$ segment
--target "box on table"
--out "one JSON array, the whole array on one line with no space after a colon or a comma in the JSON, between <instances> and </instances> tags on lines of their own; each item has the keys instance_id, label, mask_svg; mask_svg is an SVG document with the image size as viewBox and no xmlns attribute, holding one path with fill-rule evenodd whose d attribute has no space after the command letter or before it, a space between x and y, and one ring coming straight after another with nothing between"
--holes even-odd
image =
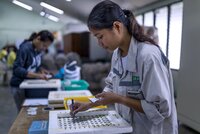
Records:
<instances>
[{"instance_id":1,"label":"box on table","mask_svg":"<svg viewBox=\"0 0 200 134\"><path fill-rule=\"evenodd\" d=\"M64 80L63 82L62 80L62 85L65 91L66 90L87 90L89 86L89 83L84 80Z\"/></svg>"},{"instance_id":2,"label":"box on table","mask_svg":"<svg viewBox=\"0 0 200 134\"><path fill-rule=\"evenodd\" d=\"M33 121L31 124L31 125L28 130L28 134L48 134L48 121L44 120L40 120L38 121Z\"/></svg>"},{"instance_id":3,"label":"box on table","mask_svg":"<svg viewBox=\"0 0 200 134\"><path fill-rule=\"evenodd\" d=\"M88 90L77 90L73 91L73 90L71 91L50 91L48 97L48 103L51 104L63 104L64 98L70 97L74 97L87 96L92 96L92 93Z\"/></svg>"},{"instance_id":4,"label":"box on table","mask_svg":"<svg viewBox=\"0 0 200 134\"><path fill-rule=\"evenodd\" d=\"M71 96L73 97L68 97L64 98L64 106L66 110L69 110L69 105L71 105L72 99L76 102L76 101L79 102L87 103L92 101L89 99L93 98L94 100L95 96ZM108 107L105 105L102 105L94 107L94 109L105 109Z\"/></svg>"},{"instance_id":5,"label":"box on table","mask_svg":"<svg viewBox=\"0 0 200 134\"><path fill-rule=\"evenodd\" d=\"M49 91L56 91L60 89L61 87L61 81L58 79L43 80L39 79L33 79L29 80L24 80L20 85L20 89L24 89L25 91L25 97L28 98L47 98L49 93Z\"/></svg>"}]
</instances>

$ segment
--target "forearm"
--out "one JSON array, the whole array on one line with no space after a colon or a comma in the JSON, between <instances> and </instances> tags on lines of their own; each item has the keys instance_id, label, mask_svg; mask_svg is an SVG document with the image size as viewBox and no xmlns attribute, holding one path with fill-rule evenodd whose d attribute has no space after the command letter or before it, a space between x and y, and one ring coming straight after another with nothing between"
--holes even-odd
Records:
<instances>
[{"instance_id":1,"label":"forearm","mask_svg":"<svg viewBox=\"0 0 200 134\"><path fill-rule=\"evenodd\" d=\"M98 101L94 102L91 102L87 103L87 105L88 109L102 105L103 105L102 102Z\"/></svg>"},{"instance_id":2,"label":"forearm","mask_svg":"<svg viewBox=\"0 0 200 134\"><path fill-rule=\"evenodd\" d=\"M97 106L102 105L106 105L116 103L122 104L127 106L131 108L135 108L133 109L138 112L144 113L141 103L141 101L139 100L129 98L124 96L118 95L117 99L112 100L112 102L108 101L107 101L104 99L94 102L96 103L91 102L87 104L88 108L96 107Z\"/></svg>"},{"instance_id":3,"label":"forearm","mask_svg":"<svg viewBox=\"0 0 200 134\"><path fill-rule=\"evenodd\" d=\"M29 78L40 78L39 75L39 74L31 72L28 72L26 77Z\"/></svg>"},{"instance_id":4,"label":"forearm","mask_svg":"<svg viewBox=\"0 0 200 134\"><path fill-rule=\"evenodd\" d=\"M122 96L120 96L119 103L127 106L134 109L135 111L139 112L144 113L141 103L141 101L139 100L134 99Z\"/></svg>"},{"instance_id":5,"label":"forearm","mask_svg":"<svg viewBox=\"0 0 200 134\"><path fill-rule=\"evenodd\" d=\"M135 111L139 112L144 113L141 103L141 100L138 100L130 98L125 96L119 95L115 93L109 92L103 92L101 93L96 95L97 98L101 98L99 100L93 103L89 103L87 104L89 108L101 105L105 105L117 103L127 106L134 109Z\"/></svg>"},{"instance_id":6,"label":"forearm","mask_svg":"<svg viewBox=\"0 0 200 134\"><path fill-rule=\"evenodd\" d=\"M52 74L53 75L53 73L51 73L51 72L47 70L42 67L40 67L39 70L40 73L47 74Z\"/></svg>"}]
</instances>

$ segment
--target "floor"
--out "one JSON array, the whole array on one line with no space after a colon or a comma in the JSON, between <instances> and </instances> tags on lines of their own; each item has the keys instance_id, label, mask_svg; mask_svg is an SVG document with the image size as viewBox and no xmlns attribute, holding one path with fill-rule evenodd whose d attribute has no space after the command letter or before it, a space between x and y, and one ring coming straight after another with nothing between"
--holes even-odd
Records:
<instances>
[{"instance_id":1,"label":"floor","mask_svg":"<svg viewBox=\"0 0 200 134\"><path fill-rule=\"evenodd\" d=\"M14 101L10 93L9 87L7 86L0 86L0 127L1 125L0 130L0 134L7 134L9 130L9 129L11 126L17 115L17 111L15 106ZM179 134L200 134L200 133L199 133L184 125L180 125L179 128Z\"/></svg>"},{"instance_id":2,"label":"floor","mask_svg":"<svg viewBox=\"0 0 200 134\"><path fill-rule=\"evenodd\" d=\"M9 129L11 126L17 115L17 110L10 92L8 87L2 86L0 88L0 127L1 125L0 130L0 134L7 134Z\"/></svg>"}]
</instances>

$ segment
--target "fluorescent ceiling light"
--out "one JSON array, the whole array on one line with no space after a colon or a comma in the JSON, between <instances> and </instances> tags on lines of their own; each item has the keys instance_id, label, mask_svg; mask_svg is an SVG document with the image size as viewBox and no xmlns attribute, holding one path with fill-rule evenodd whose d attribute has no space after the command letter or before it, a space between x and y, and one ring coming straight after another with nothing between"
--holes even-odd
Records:
<instances>
[{"instance_id":1,"label":"fluorescent ceiling light","mask_svg":"<svg viewBox=\"0 0 200 134\"><path fill-rule=\"evenodd\" d=\"M64 12L64 11L50 5L46 3L42 2L41 1L40 5L46 8L55 12L59 14L63 14Z\"/></svg>"},{"instance_id":2,"label":"fluorescent ceiling light","mask_svg":"<svg viewBox=\"0 0 200 134\"><path fill-rule=\"evenodd\" d=\"M40 12L41 17L42 16L45 16L45 12L41 11L43 12Z\"/></svg>"},{"instance_id":3,"label":"fluorescent ceiling light","mask_svg":"<svg viewBox=\"0 0 200 134\"><path fill-rule=\"evenodd\" d=\"M60 19L52 15L46 13L42 11L41 13L40 11L40 15L49 19L53 21L58 22L59 20Z\"/></svg>"},{"instance_id":4,"label":"fluorescent ceiling light","mask_svg":"<svg viewBox=\"0 0 200 134\"><path fill-rule=\"evenodd\" d=\"M67 0L65 1L71 2L71 0Z\"/></svg>"},{"instance_id":5,"label":"fluorescent ceiling light","mask_svg":"<svg viewBox=\"0 0 200 134\"><path fill-rule=\"evenodd\" d=\"M46 17L49 17L47 18L53 21L58 22L59 20L60 19L54 16L50 15Z\"/></svg>"},{"instance_id":6,"label":"fluorescent ceiling light","mask_svg":"<svg viewBox=\"0 0 200 134\"><path fill-rule=\"evenodd\" d=\"M32 11L33 8L30 6L16 0L14 0L11 2L26 9Z\"/></svg>"}]
</instances>

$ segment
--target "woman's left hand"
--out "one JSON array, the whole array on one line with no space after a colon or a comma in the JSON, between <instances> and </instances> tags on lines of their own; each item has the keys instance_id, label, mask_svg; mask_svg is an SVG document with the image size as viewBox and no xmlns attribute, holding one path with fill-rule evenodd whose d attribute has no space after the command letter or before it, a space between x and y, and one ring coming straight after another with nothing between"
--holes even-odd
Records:
<instances>
[{"instance_id":1,"label":"woman's left hand","mask_svg":"<svg viewBox=\"0 0 200 134\"><path fill-rule=\"evenodd\" d=\"M50 74L50 72L44 69L42 69L39 71L43 74Z\"/></svg>"},{"instance_id":2,"label":"woman's left hand","mask_svg":"<svg viewBox=\"0 0 200 134\"><path fill-rule=\"evenodd\" d=\"M100 98L100 100L98 100L97 104L99 101L100 104L105 105L116 103L119 103L122 97L122 96L119 95L115 93L109 92L103 92L96 95L97 98Z\"/></svg>"}]
</instances>

